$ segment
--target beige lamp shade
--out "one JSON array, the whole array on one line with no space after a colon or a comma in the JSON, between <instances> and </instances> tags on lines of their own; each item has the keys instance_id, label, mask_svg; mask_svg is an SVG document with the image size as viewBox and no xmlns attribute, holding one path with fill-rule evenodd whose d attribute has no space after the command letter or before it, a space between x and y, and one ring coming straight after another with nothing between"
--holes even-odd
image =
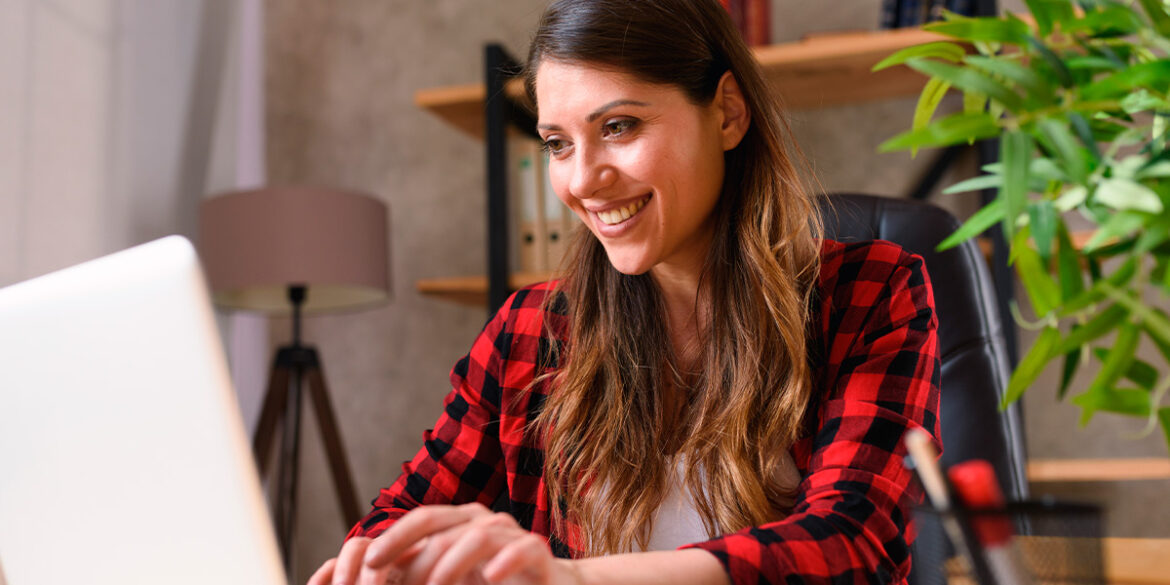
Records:
<instances>
[{"instance_id":1,"label":"beige lamp shade","mask_svg":"<svg viewBox=\"0 0 1170 585\"><path fill-rule=\"evenodd\" d=\"M303 285L308 289L303 311L316 312L367 307L386 301L389 293L387 207L379 200L369 195L333 189L298 187L273 187L236 192L206 198L201 205L199 247L215 302L221 307L278 313L291 311L288 286Z\"/></svg>"}]
</instances>

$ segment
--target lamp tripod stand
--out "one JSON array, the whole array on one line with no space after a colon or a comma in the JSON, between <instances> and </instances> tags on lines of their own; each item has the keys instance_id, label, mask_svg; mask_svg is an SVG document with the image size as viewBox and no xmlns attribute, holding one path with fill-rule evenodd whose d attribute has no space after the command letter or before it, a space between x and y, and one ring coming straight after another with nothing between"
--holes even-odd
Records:
<instances>
[{"instance_id":1,"label":"lamp tripod stand","mask_svg":"<svg viewBox=\"0 0 1170 585\"><path fill-rule=\"evenodd\" d=\"M291 569L292 547L295 517L303 385L306 380L319 425L337 497L347 528L357 523L361 516L349 466L346 458L333 408L329 399L320 359L315 347L301 344L301 311L307 295L307 286L292 285L288 287L288 298L293 307L292 317L293 343L279 348L274 359L262 409L253 444L253 451L261 477L265 475L270 448L277 424L281 423L282 433L274 520L286 569Z\"/></svg>"}]
</instances>

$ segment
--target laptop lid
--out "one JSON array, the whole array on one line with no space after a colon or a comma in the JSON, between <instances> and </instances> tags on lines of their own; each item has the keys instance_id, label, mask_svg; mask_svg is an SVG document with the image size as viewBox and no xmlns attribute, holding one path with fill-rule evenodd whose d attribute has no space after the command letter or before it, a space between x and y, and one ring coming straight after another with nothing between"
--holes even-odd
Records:
<instances>
[{"instance_id":1,"label":"laptop lid","mask_svg":"<svg viewBox=\"0 0 1170 585\"><path fill-rule=\"evenodd\" d=\"M274 585L286 582L198 260L189 241L172 236L0 290L0 564L8 585L166 583L240 583Z\"/></svg>"}]
</instances>

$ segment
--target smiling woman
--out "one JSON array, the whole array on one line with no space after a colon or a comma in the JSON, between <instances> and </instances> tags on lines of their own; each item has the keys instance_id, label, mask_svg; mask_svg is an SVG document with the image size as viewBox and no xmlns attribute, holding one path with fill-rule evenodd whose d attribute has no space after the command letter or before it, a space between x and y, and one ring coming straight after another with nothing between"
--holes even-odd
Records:
<instances>
[{"instance_id":1,"label":"smiling woman","mask_svg":"<svg viewBox=\"0 0 1170 585\"><path fill-rule=\"evenodd\" d=\"M748 49L716 0L554 0L534 37L527 65L526 86L536 105L554 191L585 224L567 256L563 279L522 289L512 296L452 371L453 390L424 446L353 531L337 558L324 564L310 583L622 583L901 582L910 571L911 509L917 495L902 464L901 434L918 427L938 438L938 362L932 292L920 259L886 242L838 243L822 239L810 177L798 168L783 116ZM485 506L499 500L509 512L493 515Z\"/></svg>"}]
</instances>

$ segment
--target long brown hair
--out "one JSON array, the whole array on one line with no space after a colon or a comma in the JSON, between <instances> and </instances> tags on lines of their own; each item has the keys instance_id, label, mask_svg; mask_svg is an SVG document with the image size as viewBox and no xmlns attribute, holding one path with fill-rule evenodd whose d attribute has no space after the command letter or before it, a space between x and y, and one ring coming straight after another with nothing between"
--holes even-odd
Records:
<instances>
[{"instance_id":1,"label":"long brown hair","mask_svg":"<svg viewBox=\"0 0 1170 585\"><path fill-rule=\"evenodd\" d=\"M786 450L798 438L812 390L806 344L810 299L819 271L820 221L814 196L793 158L800 159L776 98L727 14L715 0L556 0L546 9L530 49L525 84L535 104L536 72L542 60L585 63L630 73L642 80L680 88L695 105L710 104L722 75L729 70L739 83L751 115L751 126L739 145L726 153L726 173L716 210L716 231L701 275L698 308L704 317L697 373L679 372L679 360L672 352L662 294L649 274L623 275L611 266L600 241L582 229L566 257L560 290L567 302L571 329L552 383L554 389L536 423L546 445L545 477L553 510L553 528L589 555L628 551L647 544L655 511L678 462L685 462L685 479L708 533L715 535L777 519L791 506L792 493L776 481Z\"/></svg>"}]
</instances>

